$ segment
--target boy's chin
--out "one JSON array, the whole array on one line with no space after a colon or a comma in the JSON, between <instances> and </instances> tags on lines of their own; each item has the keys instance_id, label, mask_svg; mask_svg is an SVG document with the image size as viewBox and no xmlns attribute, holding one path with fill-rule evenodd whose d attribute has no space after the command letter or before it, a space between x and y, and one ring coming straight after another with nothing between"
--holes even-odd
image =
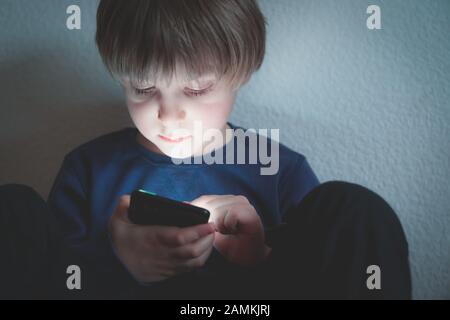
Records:
<instances>
[{"instance_id":1,"label":"boy's chin","mask_svg":"<svg viewBox=\"0 0 450 320\"><path fill-rule=\"evenodd\" d=\"M191 157L194 153L191 147L189 146L175 146L171 147L159 146L159 148L163 154L171 158L176 159L182 159Z\"/></svg>"}]
</instances>

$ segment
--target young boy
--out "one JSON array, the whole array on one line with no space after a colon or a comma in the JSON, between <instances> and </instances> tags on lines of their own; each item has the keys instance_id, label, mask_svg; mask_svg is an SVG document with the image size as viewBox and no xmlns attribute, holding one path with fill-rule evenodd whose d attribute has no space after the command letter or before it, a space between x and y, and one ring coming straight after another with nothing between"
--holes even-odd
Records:
<instances>
[{"instance_id":1,"label":"young boy","mask_svg":"<svg viewBox=\"0 0 450 320\"><path fill-rule=\"evenodd\" d=\"M271 148L276 142L258 135L256 141L266 141L279 163L275 174L261 175L261 163L225 163L232 145L236 151L243 147L248 152L253 148L251 139L238 139L231 129L239 129L228 121L238 90L262 64L265 50L265 19L254 0L125 1L102 0L98 8L96 42L105 65L123 87L130 115L135 126L104 135L77 148L66 156L49 195L48 203L57 220L62 239L59 273L65 273L67 265L79 265L82 277L82 288L65 293L91 298L174 298L257 297L259 292L263 297L338 297L342 298L381 297L408 297L410 293L406 241L394 213L383 201L362 187L343 183L328 183L317 188L319 182L304 156L280 144L278 149ZM206 208L211 212L210 223L186 228L134 225L127 217L131 191L145 189L167 197ZM367 266L381 265L383 281L387 294L366 289ZM204 130L219 132L224 139L207 140L195 128L199 123ZM206 165L204 157L210 153L225 160ZM192 160L179 164L174 163L175 159Z\"/></svg>"}]
</instances>

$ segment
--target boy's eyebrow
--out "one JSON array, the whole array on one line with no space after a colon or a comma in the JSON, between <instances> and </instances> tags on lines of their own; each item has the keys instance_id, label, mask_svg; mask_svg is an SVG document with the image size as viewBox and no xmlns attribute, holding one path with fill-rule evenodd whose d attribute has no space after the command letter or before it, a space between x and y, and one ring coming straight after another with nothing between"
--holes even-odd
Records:
<instances>
[{"instance_id":1,"label":"boy's eyebrow","mask_svg":"<svg viewBox=\"0 0 450 320\"><path fill-rule=\"evenodd\" d=\"M197 81L201 81L216 80L216 76L213 74L206 74L189 80L185 83L189 83Z\"/></svg>"}]
</instances>

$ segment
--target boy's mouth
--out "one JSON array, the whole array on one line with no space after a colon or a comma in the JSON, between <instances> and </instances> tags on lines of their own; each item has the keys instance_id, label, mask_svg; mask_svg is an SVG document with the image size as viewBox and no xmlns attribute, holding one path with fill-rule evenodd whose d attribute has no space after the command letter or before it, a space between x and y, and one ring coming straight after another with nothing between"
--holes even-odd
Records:
<instances>
[{"instance_id":1,"label":"boy's mouth","mask_svg":"<svg viewBox=\"0 0 450 320\"><path fill-rule=\"evenodd\" d=\"M159 134L158 137L167 142L174 143L178 143L188 139L192 137L190 136L181 137L177 138L164 136Z\"/></svg>"}]
</instances>

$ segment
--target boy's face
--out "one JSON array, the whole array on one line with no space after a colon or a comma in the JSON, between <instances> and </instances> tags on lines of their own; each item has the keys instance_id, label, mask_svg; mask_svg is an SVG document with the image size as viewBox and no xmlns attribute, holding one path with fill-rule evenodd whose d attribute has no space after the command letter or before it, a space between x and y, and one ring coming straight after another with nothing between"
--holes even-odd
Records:
<instances>
[{"instance_id":1,"label":"boy's face","mask_svg":"<svg viewBox=\"0 0 450 320\"><path fill-rule=\"evenodd\" d=\"M225 132L227 125L227 120L233 108L237 92L227 81L223 80L218 81L213 74L205 74L194 80L184 80L186 77L175 74L170 81L164 80L133 85L128 79L122 79L121 83L126 94L128 109L133 122L139 131L138 141L152 151L170 156L177 157L176 149L184 146L193 151L184 156L198 155L204 153L203 147L206 143L209 151L226 143ZM200 122L203 130L212 129L217 129L222 132L224 139L223 143L219 141L210 143L203 141L203 135L198 134L198 130L194 130L194 125L198 126ZM198 148L191 149L192 144Z\"/></svg>"}]
</instances>

